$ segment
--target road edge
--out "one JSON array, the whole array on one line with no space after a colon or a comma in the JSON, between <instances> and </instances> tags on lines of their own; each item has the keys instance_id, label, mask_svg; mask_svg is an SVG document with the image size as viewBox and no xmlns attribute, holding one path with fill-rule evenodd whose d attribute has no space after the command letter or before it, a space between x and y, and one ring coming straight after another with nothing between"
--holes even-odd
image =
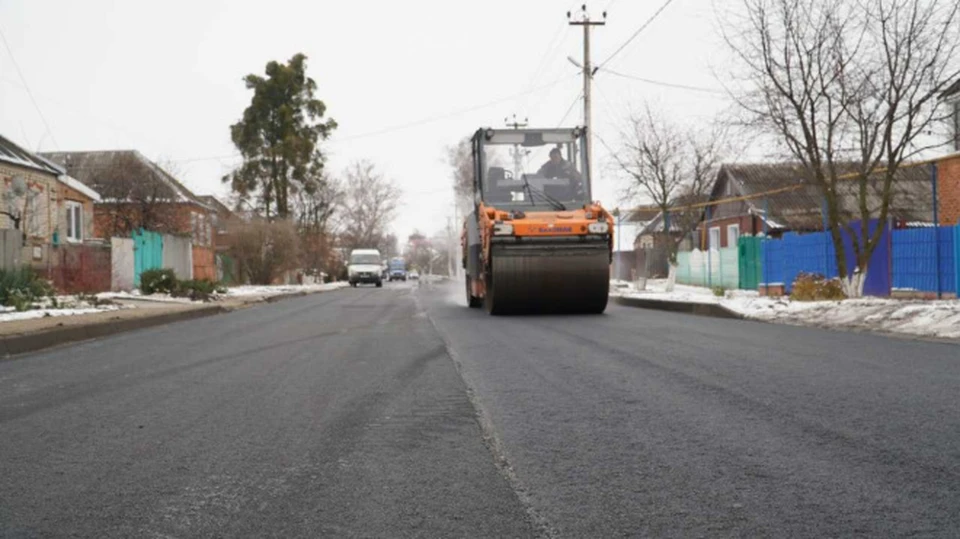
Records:
<instances>
[{"instance_id":1,"label":"road edge","mask_svg":"<svg viewBox=\"0 0 960 539\"><path fill-rule=\"evenodd\" d=\"M58 347L97 339L127 332L222 314L257 305L272 303L295 298L334 291L326 290L297 292L260 297L242 301L238 304L215 304L200 306L193 309L124 320L110 320L88 324L62 327L30 333L0 337L0 361L17 358L22 355Z\"/></svg>"},{"instance_id":2,"label":"road edge","mask_svg":"<svg viewBox=\"0 0 960 539\"><path fill-rule=\"evenodd\" d=\"M516 497L521 507L525 511L537 538L552 539L559 536L558 532L535 506L530 493L516 474L494 425L493 421L484 408L477 393L464 374L459 355L441 331L414 289L412 295L418 311L423 313L437 337L442 343L445 350L464 386L467 398L474 411L475 419L478 425L483 443L491 454L496 468Z\"/></svg>"},{"instance_id":3,"label":"road edge","mask_svg":"<svg viewBox=\"0 0 960 539\"><path fill-rule=\"evenodd\" d=\"M685 302L654 299L649 299L633 297L615 296L613 301L619 305L630 307L681 313L727 319L746 320L745 316L721 305L712 303L705 303Z\"/></svg>"}]
</instances>

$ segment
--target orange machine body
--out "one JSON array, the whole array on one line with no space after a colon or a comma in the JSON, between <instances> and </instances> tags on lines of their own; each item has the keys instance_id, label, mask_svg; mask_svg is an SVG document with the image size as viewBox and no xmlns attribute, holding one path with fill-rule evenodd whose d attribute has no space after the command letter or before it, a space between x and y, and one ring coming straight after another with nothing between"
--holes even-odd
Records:
<instances>
[{"instance_id":1,"label":"orange machine body","mask_svg":"<svg viewBox=\"0 0 960 539\"><path fill-rule=\"evenodd\" d=\"M513 225L513 236L522 242L524 238L548 238L585 237L590 236L589 226L594 223L606 222L609 230L613 230L614 221L611 215L603 209L598 201L581 208L559 211L546 211L524 212L520 218L511 212L502 211L482 203L478 205L478 219L482 245L481 258L484 270L481 274L481 278L470 282L473 296L483 299L486 294L486 284L483 276L487 274L488 264L492 258L491 251L494 240L494 226L499 223ZM461 233L461 245L463 253L467 253L466 232ZM610 233L608 243L611 258L613 249L613 237Z\"/></svg>"}]
</instances>

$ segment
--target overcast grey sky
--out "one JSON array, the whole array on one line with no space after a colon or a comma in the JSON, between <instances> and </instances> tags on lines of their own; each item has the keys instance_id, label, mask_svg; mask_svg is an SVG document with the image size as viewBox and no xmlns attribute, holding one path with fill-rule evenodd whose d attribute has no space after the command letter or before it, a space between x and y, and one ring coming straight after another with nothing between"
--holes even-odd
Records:
<instances>
[{"instance_id":1,"label":"overcast grey sky","mask_svg":"<svg viewBox=\"0 0 960 539\"><path fill-rule=\"evenodd\" d=\"M581 31L567 26L566 12L583 4L564 0L390 1L87 0L0 0L0 24L13 56L0 46L0 132L32 150L138 149L150 158L175 162L183 182L200 194L228 194L219 179L238 162L227 128L238 119L251 98L240 79L249 72L261 73L268 60L286 60L298 51L308 55L308 73L318 82L318 95L341 126L326 146L331 172L336 173L354 159L369 158L405 192L394 231L404 239L415 227L427 233L442 229L453 210L449 170L444 161L444 148L482 126L502 127L505 116L529 117L531 125L556 127L581 90L581 78L566 57L581 58ZM674 0L661 15L607 66L620 73L677 84L720 89L713 70L726 64L711 0ZM594 128L603 141L616 148L623 118L647 100L683 122L705 122L729 104L723 95L655 85L600 71L595 78ZM596 18L607 8L608 24L594 31L594 62L602 62L662 6L664 0L598 0L587 5ZM608 208L622 203L603 143L596 141L594 192ZM581 123L581 107L578 103L563 123ZM34 106L14 65L14 57L41 112Z\"/></svg>"}]
</instances>

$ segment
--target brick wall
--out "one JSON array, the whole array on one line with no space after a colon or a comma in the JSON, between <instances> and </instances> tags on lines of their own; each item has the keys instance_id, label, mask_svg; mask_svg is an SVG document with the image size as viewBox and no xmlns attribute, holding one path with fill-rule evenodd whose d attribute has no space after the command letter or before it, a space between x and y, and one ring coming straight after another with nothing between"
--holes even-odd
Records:
<instances>
[{"instance_id":1,"label":"brick wall","mask_svg":"<svg viewBox=\"0 0 960 539\"><path fill-rule=\"evenodd\" d=\"M954 225L960 223L960 153L946 157L939 161L937 167L938 179L939 219L940 225Z\"/></svg>"},{"instance_id":2,"label":"brick wall","mask_svg":"<svg viewBox=\"0 0 960 539\"><path fill-rule=\"evenodd\" d=\"M739 236L754 235L754 231L760 234L763 230L762 222L758 217L749 215L742 215L718 219L714 219L708 222L702 223L698 229L698 240L701 249L705 249L709 241L709 229L716 227L720 227L720 248L734 247L728 240L728 230L731 225L739 225Z\"/></svg>"},{"instance_id":3,"label":"brick wall","mask_svg":"<svg viewBox=\"0 0 960 539\"><path fill-rule=\"evenodd\" d=\"M187 203L157 203L151 209L156 225L151 227L153 231L177 235L191 235L195 244L212 247L215 242L212 221L209 217L204 217L203 222L208 233L202 235L197 225L198 221L194 215L207 215L209 210ZM129 237L132 232L127 221L138 223L143 221L140 209L136 204L96 204L94 211L95 228L104 237Z\"/></svg>"},{"instance_id":4,"label":"brick wall","mask_svg":"<svg viewBox=\"0 0 960 539\"><path fill-rule=\"evenodd\" d=\"M92 293L109 291L111 287L112 268L111 263L112 251L109 244L103 245L91 244L83 245L76 244L72 245L63 245L55 249L53 254L54 262L49 271L48 276L60 292L71 294L82 292Z\"/></svg>"}]
</instances>

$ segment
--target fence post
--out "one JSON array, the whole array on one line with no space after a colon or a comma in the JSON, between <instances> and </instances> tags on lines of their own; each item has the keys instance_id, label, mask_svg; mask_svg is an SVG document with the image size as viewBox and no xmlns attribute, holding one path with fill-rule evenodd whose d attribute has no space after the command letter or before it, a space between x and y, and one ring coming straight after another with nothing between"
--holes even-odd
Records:
<instances>
[{"instance_id":1,"label":"fence post","mask_svg":"<svg viewBox=\"0 0 960 539\"><path fill-rule=\"evenodd\" d=\"M710 228L710 224L712 213L712 206L707 206L707 219L706 223L707 239L707 275L708 287L712 289L712 252Z\"/></svg>"},{"instance_id":2,"label":"fence post","mask_svg":"<svg viewBox=\"0 0 960 539\"><path fill-rule=\"evenodd\" d=\"M932 186L932 194L934 242L936 274L936 290L938 299L942 299L942 285L940 271L941 260L939 236L938 195L938 173L936 163L930 163L930 174Z\"/></svg>"}]
</instances>

